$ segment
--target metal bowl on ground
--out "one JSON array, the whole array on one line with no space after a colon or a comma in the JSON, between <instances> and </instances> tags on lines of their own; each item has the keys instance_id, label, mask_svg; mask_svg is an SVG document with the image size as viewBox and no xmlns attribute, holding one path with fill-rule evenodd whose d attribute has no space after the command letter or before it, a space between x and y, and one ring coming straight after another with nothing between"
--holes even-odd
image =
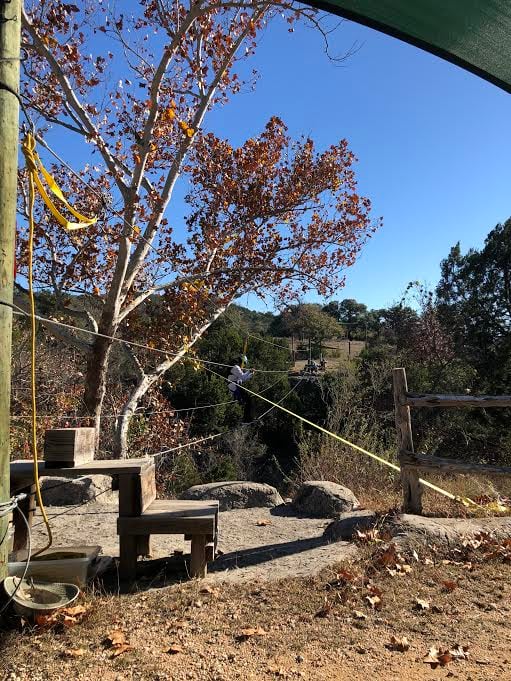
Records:
<instances>
[{"instance_id":1,"label":"metal bowl on ground","mask_svg":"<svg viewBox=\"0 0 511 681\"><path fill-rule=\"evenodd\" d=\"M8 597L12 599L15 611L19 614L29 616L49 614L54 611L68 606L75 601L80 593L80 589L75 584L45 582L29 579L22 580L17 577L7 577L4 581L4 588Z\"/></svg>"}]
</instances>

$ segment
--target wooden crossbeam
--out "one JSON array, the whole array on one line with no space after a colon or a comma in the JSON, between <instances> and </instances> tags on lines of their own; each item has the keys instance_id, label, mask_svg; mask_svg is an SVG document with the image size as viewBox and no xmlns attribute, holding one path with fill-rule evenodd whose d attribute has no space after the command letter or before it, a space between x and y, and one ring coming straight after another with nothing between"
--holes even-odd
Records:
<instances>
[{"instance_id":1,"label":"wooden crossbeam","mask_svg":"<svg viewBox=\"0 0 511 681\"><path fill-rule=\"evenodd\" d=\"M418 408L454 408L468 408L472 407L481 408L504 407L511 407L511 395L487 396L456 395L454 394L426 394L410 393L406 392L404 403L407 407Z\"/></svg>"},{"instance_id":2,"label":"wooden crossbeam","mask_svg":"<svg viewBox=\"0 0 511 681\"><path fill-rule=\"evenodd\" d=\"M496 475L511 475L511 467L503 467L457 460L429 455L422 453L417 453L402 451L400 454L400 463L401 467L409 466L415 468L439 469L443 472L462 472L475 474Z\"/></svg>"}]
</instances>

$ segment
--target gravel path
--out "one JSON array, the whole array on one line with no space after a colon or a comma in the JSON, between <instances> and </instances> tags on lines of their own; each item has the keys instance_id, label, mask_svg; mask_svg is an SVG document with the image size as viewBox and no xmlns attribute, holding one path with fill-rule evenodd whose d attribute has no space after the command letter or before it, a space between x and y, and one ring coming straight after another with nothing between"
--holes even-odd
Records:
<instances>
[{"instance_id":1,"label":"gravel path","mask_svg":"<svg viewBox=\"0 0 511 681\"><path fill-rule=\"evenodd\" d=\"M286 508L282 509L255 508L222 512L220 516L219 548L223 555L210 565L209 581L248 581L312 575L337 562L354 557L356 550L350 542L324 543L322 539L323 530L329 521L324 519L299 518L288 513ZM55 539L55 546L101 545L103 555L119 556L119 549L116 531L117 505L92 502L75 510L64 507L51 507L47 509L50 515L61 514L50 520ZM159 536L152 537L153 559L168 557L176 550L189 552L189 545L179 536ZM45 540L45 528L38 513L34 521L33 537L36 546L41 546Z\"/></svg>"}]
</instances>

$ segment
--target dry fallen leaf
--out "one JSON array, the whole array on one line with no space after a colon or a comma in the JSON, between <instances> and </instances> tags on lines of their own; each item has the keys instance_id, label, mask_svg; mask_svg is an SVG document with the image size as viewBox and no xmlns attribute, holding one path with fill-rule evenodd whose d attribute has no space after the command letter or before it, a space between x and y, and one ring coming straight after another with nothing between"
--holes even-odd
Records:
<instances>
[{"instance_id":1,"label":"dry fallen leaf","mask_svg":"<svg viewBox=\"0 0 511 681\"><path fill-rule=\"evenodd\" d=\"M246 640L252 637L257 636L264 636L268 633L261 627L255 628L248 628L242 629L240 634L238 638L241 640Z\"/></svg>"},{"instance_id":2,"label":"dry fallen leaf","mask_svg":"<svg viewBox=\"0 0 511 681\"><path fill-rule=\"evenodd\" d=\"M368 602L372 608L377 610L381 609L382 603L381 598L377 595L373 595L375 596L366 596L365 598Z\"/></svg>"},{"instance_id":3,"label":"dry fallen leaf","mask_svg":"<svg viewBox=\"0 0 511 681\"><path fill-rule=\"evenodd\" d=\"M333 608L333 606L331 602L326 598L325 598L323 606L315 613L315 617L318 618L324 618L328 616L331 612Z\"/></svg>"},{"instance_id":4,"label":"dry fallen leaf","mask_svg":"<svg viewBox=\"0 0 511 681\"><path fill-rule=\"evenodd\" d=\"M114 629L106 636L105 641L106 645L110 647L112 651L110 657L114 658L128 651L133 649L132 646L127 643L125 634L122 630L118 629Z\"/></svg>"},{"instance_id":5,"label":"dry fallen leaf","mask_svg":"<svg viewBox=\"0 0 511 681\"><path fill-rule=\"evenodd\" d=\"M469 646L465 646L457 645L454 649L450 649L449 652L453 658L454 659L468 659L469 655Z\"/></svg>"},{"instance_id":6,"label":"dry fallen leaf","mask_svg":"<svg viewBox=\"0 0 511 681\"><path fill-rule=\"evenodd\" d=\"M169 654L173 655L178 654L183 652L184 650L182 646L178 644L173 644L169 646L169 648L165 651Z\"/></svg>"},{"instance_id":7,"label":"dry fallen leaf","mask_svg":"<svg viewBox=\"0 0 511 681\"><path fill-rule=\"evenodd\" d=\"M353 612L353 616L356 618L354 619L363 620L367 619L367 615L361 611L355 610Z\"/></svg>"},{"instance_id":8,"label":"dry fallen leaf","mask_svg":"<svg viewBox=\"0 0 511 681\"><path fill-rule=\"evenodd\" d=\"M122 645L126 643L126 638L125 634L122 630L118 629L113 629L107 636L105 640L107 644L113 647Z\"/></svg>"},{"instance_id":9,"label":"dry fallen leaf","mask_svg":"<svg viewBox=\"0 0 511 681\"><path fill-rule=\"evenodd\" d=\"M267 526L272 524L272 521L269 519L261 519L256 522L256 525L261 527L263 526Z\"/></svg>"},{"instance_id":10,"label":"dry fallen leaf","mask_svg":"<svg viewBox=\"0 0 511 681\"><path fill-rule=\"evenodd\" d=\"M403 652L407 651L410 647L410 643L408 641L406 637L398 638L394 636L391 636L390 641L386 646L389 649L395 651Z\"/></svg>"},{"instance_id":11,"label":"dry fallen leaf","mask_svg":"<svg viewBox=\"0 0 511 681\"><path fill-rule=\"evenodd\" d=\"M82 605L77 605L77 606L65 608L60 611L64 614L71 617L77 617L83 615L87 613L89 609L89 607Z\"/></svg>"},{"instance_id":12,"label":"dry fallen leaf","mask_svg":"<svg viewBox=\"0 0 511 681\"><path fill-rule=\"evenodd\" d=\"M200 589L200 593L203 594L210 594L216 596L220 595L220 590L217 588L212 587L212 586L207 585Z\"/></svg>"},{"instance_id":13,"label":"dry fallen leaf","mask_svg":"<svg viewBox=\"0 0 511 681\"><path fill-rule=\"evenodd\" d=\"M423 599L417 598L416 597L414 608L422 611L429 610L430 606L429 602Z\"/></svg>"},{"instance_id":14,"label":"dry fallen leaf","mask_svg":"<svg viewBox=\"0 0 511 681\"><path fill-rule=\"evenodd\" d=\"M81 648L77 648L79 649L68 649L63 652L63 657L71 659L73 658L77 658L81 657L86 653L85 649Z\"/></svg>"},{"instance_id":15,"label":"dry fallen leaf","mask_svg":"<svg viewBox=\"0 0 511 681\"><path fill-rule=\"evenodd\" d=\"M71 607L59 609L48 615L36 615L35 621L38 626L44 628L52 627L56 625L64 626L68 628L80 623L83 621L84 617L90 610L90 606L79 605Z\"/></svg>"},{"instance_id":16,"label":"dry fallen leaf","mask_svg":"<svg viewBox=\"0 0 511 681\"><path fill-rule=\"evenodd\" d=\"M452 592L458 587L458 583L456 581L452 580L444 580L441 582L444 590L448 592Z\"/></svg>"},{"instance_id":17,"label":"dry fallen leaf","mask_svg":"<svg viewBox=\"0 0 511 681\"><path fill-rule=\"evenodd\" d=\"M118 657L120 655L124 653L133 649L131 645L127 644L123 644L121 645L115 646L112 648L112 652L110 656L112 658Z\"/></svg>"},{"instance_id":18,"label":"dry fallen leaf","mask_svg":"<svg viewBox=\"0 0 511 681\"><path fill-rule=\"evenodd\" d=\"M453 658L451 654L448 650L441 651L438 647L432 646L427 654L423 660L424 663L430 664L433 669L440 665L440 666L444 666L451 662Z\"/></svg>"}]
</instances>

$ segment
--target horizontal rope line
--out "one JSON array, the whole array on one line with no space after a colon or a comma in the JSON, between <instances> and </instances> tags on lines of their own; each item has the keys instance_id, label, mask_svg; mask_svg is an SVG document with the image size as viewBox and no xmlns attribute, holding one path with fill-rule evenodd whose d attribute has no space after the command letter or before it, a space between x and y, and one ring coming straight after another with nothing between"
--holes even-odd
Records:
<instances>
[{"instance_id":1,"label":"horizontal rope line","mask_svg":"<svg viewBox=\"0 0 511 681\"><path fill-rule=\"evenodd\" d=\"M233 365L206 360L196 357L189 357L181 354L181 352L175 352L153 347L133 341L130 341L87 329L82 328L69 324L44 317L36 314L35 318L40 321L50 324L66 328L93 336L108 339L115 342L161 354L165 356L177 357L182 361L191 360L206 365L212 365L230 369ZM14 308L13 313L20 316L30 317L30 315L17 305L13 305ZM253 369L259 373L284 373L288 374L289 370L273 370Z\"/></svg>"},{"instance_id":2,"label":"horizontal rope line","mask_svg":"<svg viewBox=\"0 0 511 681\"><path fill-rule=\"evenodd\" d=\"M149 416L163 414L172 414L198 410L216 407L235 403L236 402L232 400L223 402L205 405L200 405L193 407L147 412L135 412L131 417L140 416ZM50 414L48 415L38 415L37 419L45 419L54 418L64 420L76 420L93 419L95 416L82 416L62 415ZM120 413L116 414L101 415L101 419L115 419L120 417L124 414ZM31 417L27 415L13 415L10 419L30 419Z\"/></svg>"}]
</instances>

